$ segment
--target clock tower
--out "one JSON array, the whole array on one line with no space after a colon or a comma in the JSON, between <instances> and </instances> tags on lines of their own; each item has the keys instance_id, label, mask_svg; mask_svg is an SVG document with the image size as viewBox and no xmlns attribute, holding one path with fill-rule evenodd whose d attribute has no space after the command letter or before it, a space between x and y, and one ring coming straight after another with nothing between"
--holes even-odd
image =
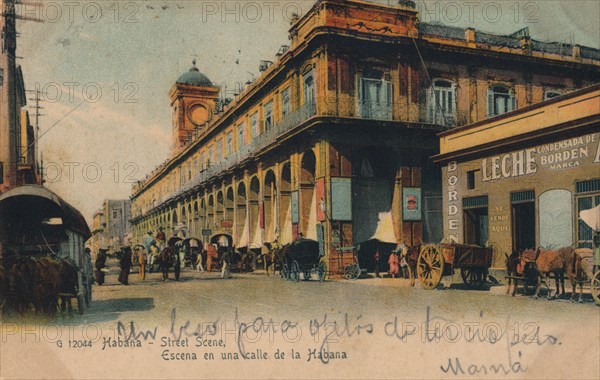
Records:
<instances>
[{"instance_id":1,"label":"clock tower","mask_svg":"<svg viewBox=\"0 0 600 380\"><path fill-rule=\"evenodd\" d=\"M182 150L184 146L198 135L204 131L208 123L214 115L216 104L220 89L212 84L208 77L199 71L194 60L192 68L187 72L180 76L170 91L170 98L172 114L172 142L171 156L174 156Z\"/></svg>"}]
</instances>

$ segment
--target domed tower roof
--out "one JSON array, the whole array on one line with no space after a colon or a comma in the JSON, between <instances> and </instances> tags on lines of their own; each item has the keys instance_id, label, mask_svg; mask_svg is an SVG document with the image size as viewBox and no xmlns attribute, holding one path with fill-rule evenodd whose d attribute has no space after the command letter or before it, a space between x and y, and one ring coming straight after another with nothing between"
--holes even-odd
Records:
<instances>
[{"instance_id":1,"label":"domed tower roof","mask_svg":"<svg viewBox=\"0 0 600 380\"><path fill-rule=\"evenodd\" d=\"M176 83L180 84L184 84L196 86L212 86L212 82L210 80L207 76L200 72L196 66L196 60L193 60L193 65L188 72L183 74L177 79Z\"/></svg>"}]
</instances>

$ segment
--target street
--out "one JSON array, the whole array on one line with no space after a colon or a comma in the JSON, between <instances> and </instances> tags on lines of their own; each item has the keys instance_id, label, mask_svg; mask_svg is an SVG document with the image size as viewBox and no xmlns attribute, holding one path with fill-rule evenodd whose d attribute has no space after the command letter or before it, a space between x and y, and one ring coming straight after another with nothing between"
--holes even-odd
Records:
<instances>
[{"instance_id":1,"label":"street","mask_svg":"<svg viewBox=\"0 0 600 380\"><path fill-rule=\"evenodd\" d=\"M92 306L84 315L58 316L54 324L63 327L62 335L12 320L5 321L3 329L3 348L20 338L21 344L30 354L51 355L65 362L69 360L92 360L101 349L104 362L111 365L123 362L122 378L154 378L176 374L180 377L224 378L223 365L246 378L283 377L306 378L313 369L321 377L333 376L344 366L352 365L355 369L353 378L401 376L415 378L430 378L473 375L533 377L543 374L549 378L597 378L599 358L600 310L590 299L582 304L561 300L534 299L521 295L513 297L506 295L504 285L478 291L461 289L457 274L450 289L432 291L410 287L408 280L367 278L354 281L340 280L288 282L276 276L267 277L262 271L248 274L235 274L229 279L220 279L220 273L200 273L189 269L183 270L181 281L163 281L159 273L149 274L143 283L135 272L130 277L130 286L117 284L117 265L110 261L106 285L94 287ZM11 366L19 350L3 349L1 355L2 375L8 378L15 373ZM546 373L546 362L560 360L566 353L577 359L550 373ZM59 376L102 378L102 371L87 372L80 367L76 373L55 372ZM18 368L23 379L29 371L35 374L41 364L34 362L29 368ZM35 343L27 334L37 333L43 338ZM398 365L384 365L390 360L399 360ZM126 365L133 360L137 366Z\"/></svg>"}]
</instances>

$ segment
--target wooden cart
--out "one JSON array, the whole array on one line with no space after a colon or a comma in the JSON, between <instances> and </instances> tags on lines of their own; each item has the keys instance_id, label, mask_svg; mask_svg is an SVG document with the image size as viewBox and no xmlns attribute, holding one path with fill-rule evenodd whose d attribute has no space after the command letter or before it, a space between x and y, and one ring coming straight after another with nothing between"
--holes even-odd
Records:
<instances>
[{"instance_id":1,"label":"wooden cart","mask_svg":"<svg viewBox=\"0 0 600 380\"><path fill-rule=\"evenodd\" d=\"M467 286L474 288L480 288L487 278L488 271L491 266L493 255L493 248L489 247L481 247L472 245L452 244L440 244L438 245L423 245L417 263L417 274L420 281L425 289L433 289L440 283L442 276L454 275L454 269L460 269L462 279Z\"/></svg>"}]
</instances>

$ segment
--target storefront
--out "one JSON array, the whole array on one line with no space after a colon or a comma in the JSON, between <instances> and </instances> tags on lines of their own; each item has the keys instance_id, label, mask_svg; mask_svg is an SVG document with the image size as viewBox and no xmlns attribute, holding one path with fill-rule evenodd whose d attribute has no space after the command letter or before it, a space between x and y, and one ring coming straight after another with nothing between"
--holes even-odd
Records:
<instances>
[{"instance_id":1,"label":"storefront","mask_svg":"<svg viewBox=\"0 0 600 380\"><path fill-rule=\"evenodd\" d=\"M504 255L516 250L538 247L555 248L566 246L592 247L592 230L577 217L580 211L592 208L600 203L600 86L593 86L558 98L497 117L442 133L440 141L440 154L433 159L442 165L444 200L444 233L446 240L469 244L494 246L494 268L501 268L504 264Z\"/></svg>"}]
</instances>

